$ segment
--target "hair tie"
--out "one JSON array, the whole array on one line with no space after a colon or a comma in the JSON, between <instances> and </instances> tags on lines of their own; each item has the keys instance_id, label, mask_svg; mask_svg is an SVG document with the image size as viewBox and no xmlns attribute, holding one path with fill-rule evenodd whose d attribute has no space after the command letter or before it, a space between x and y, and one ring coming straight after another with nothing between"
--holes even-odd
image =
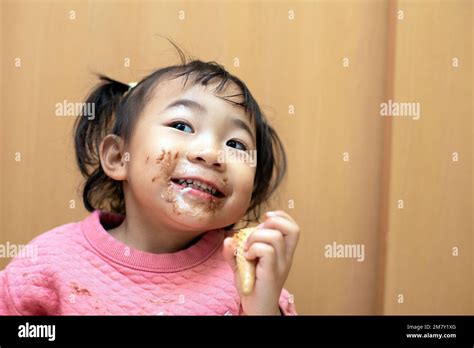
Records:
<instances>
[{"instance_id":1,"label":"hair tie","mask_svg":"<svg viewBox=\"0 0 474 348\"><path fill-rule=\"evenodd\" d=\"M129 91L135 87L138 83L139 82L132 82L128 83L129 88L128 91Z\"/></svg>"}]
</instances>

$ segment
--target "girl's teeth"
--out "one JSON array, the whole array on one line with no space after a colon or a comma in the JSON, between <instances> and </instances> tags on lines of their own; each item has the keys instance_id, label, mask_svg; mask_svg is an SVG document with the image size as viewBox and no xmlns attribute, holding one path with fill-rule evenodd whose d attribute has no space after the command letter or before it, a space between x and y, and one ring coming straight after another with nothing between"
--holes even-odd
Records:
<instances>
[{"instance_id":1,"label":"girl's teeth","mask_svg":"<svg viewBox=\"0 0 474 348\"><path fill-rule=\"evenodd\" d=\"M210 192L202 188L201 186L197 185L193 184L195 185L192 185L193 188L200 191L208 193L210 193Z\"/></svg>"},{"instance_id":2,"label":"girl's teeth","mask_svg":"<svg viewBox=\"0 0 474 348\"><path fill-rule=\"evenodd\" d=\"M209 193L214 195L217 191L216 189L209 186L208 185L197 180L187 179L178 179L178 183L183 186L186 187L191 187L198 190Z\"/></svg>"}]
</instances>

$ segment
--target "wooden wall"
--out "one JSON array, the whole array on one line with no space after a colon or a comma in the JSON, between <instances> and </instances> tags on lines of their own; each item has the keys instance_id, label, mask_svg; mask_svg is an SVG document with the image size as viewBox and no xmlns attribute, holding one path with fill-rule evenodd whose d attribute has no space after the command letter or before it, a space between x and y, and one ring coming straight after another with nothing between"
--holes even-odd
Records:
<instances>
[{"instance_id":1,"label":"wooden wall","mask_svg":"<svg viewBox=\"0 0 474 348\"><path fill-rule=\"evenodd\" d=\"M82 181L75 167L72 143L73 117L55 117L55 105L64 101L81 102L95 82L92 72L101 72L125 82L138 80L154 69L178 62L172 47L160 35L170 37L190 54L202 60L216 60L247 83L285 143L290 163L287 179L271 206L286 210L301 224L302 236L286 287L294 296L296 308L302 314L473 314L472 221L472 84L472 2L468 0L450 1L181 1L1 1L0 167L0 243L25 243L46 230L87 216L78 191ZM388 101L420 103L420 118L380 116L380 104ZM325 247L334 243L364 245L364 260L326 257ZM10 260L0 258L0 269Z\"/></svg>"}]
</instances>

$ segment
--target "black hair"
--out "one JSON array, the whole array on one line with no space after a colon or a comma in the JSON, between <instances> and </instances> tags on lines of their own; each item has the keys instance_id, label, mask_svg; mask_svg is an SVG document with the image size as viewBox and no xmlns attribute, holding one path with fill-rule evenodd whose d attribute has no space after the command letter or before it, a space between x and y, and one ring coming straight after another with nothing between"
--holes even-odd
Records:
<instances>
[{"instance_id":1,"label":"black hair","mask_svg":"<svg viewBox=\"0 0 474 348\"><path fill-rule=\"evenodd\" d=\"M217 92L223 91L229 81L235 83L240 90L244 100L240 102L222 98L244 108L246 115L254 120L256 128L257 165L251 201L246 214L246 221L257 221L261 213L260 208L278 187L286 172L287 162L283 144L275 131L268 123L258 104L245 84L240 79L226 71L224 67L213 61L209 62L193 59L188 61L180 48L168 39L178 52L181 59L181 64L159 69L142 79L133 89L129 90L129 85L99 74L101 83L93 89L85 101L86 105L95 105L95 114L94 118L78 117L75 124L74 139L77 165L86 180L83 189L83 202L88 211L99 209L125 215L125 203L122 183L107 176L100 165L99 148L102 139L108 134L114 134L123 138L125 142L129 140L138 117L160 83L165 78L186 77L184 85L190 77L192 83L206 85L213 81L218 81Z\"/></svg>"}]
</instances>

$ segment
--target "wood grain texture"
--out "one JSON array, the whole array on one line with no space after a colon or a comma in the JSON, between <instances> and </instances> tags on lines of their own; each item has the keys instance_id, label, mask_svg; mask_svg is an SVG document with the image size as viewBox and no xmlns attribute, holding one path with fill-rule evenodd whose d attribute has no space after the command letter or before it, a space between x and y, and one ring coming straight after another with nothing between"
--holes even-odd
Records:
<instances>
[{"instance_id":1,"label":"wood grain texture","mask_svg":"<svg viewBox=\"0 0 474 348\"><path fill-rule=\"evenodd\" d=\"M301 237L286 288L292 293L299 314L473 314L472 221L472 2L468 1L257 1L103 1L0 1L1 16L0 153L0 243L23 243L56 226L81 219L87 215L78 190L82 181L75 166L72 142L73 117L55 117L55 104L65 101L81 102L96 82L92 72L101 72L124 82L136 81L155 69L179 62L171 46L160 35L171 37L190 54L205 61L215 60L246 82L285 144L289 160L289 171L282 187L270 203L269 209L283 209L292 215L301 226ZM379 104L389 99L421 102L421 120L381 118ZM325 258L325 246L333 243L365 245L365 260ZM404 20L393 22L398 9L404 9ZM453 70L451 58L459 56L460 66ZM457 150L461 161L452 162L451 154ZM397 209L397 199L404 199L405 209ZM452 257L452 248L459 246L459 257ZM404 294L404 304L397 304L397 294ZM0 258L0 269L10 260ZM343 58L349 58L349 67L343 67ZM14 161L17 152L21 153L21 162ZM294 11L295 20L289 20L289 11ZM130 58L130 67L124 67L125 58ZM184 11L185 20L179 20L180 11ZM19 56L22 67L14 67ZM74 10L75 20L69 18Z\"/></svg>"}]
</instances>

